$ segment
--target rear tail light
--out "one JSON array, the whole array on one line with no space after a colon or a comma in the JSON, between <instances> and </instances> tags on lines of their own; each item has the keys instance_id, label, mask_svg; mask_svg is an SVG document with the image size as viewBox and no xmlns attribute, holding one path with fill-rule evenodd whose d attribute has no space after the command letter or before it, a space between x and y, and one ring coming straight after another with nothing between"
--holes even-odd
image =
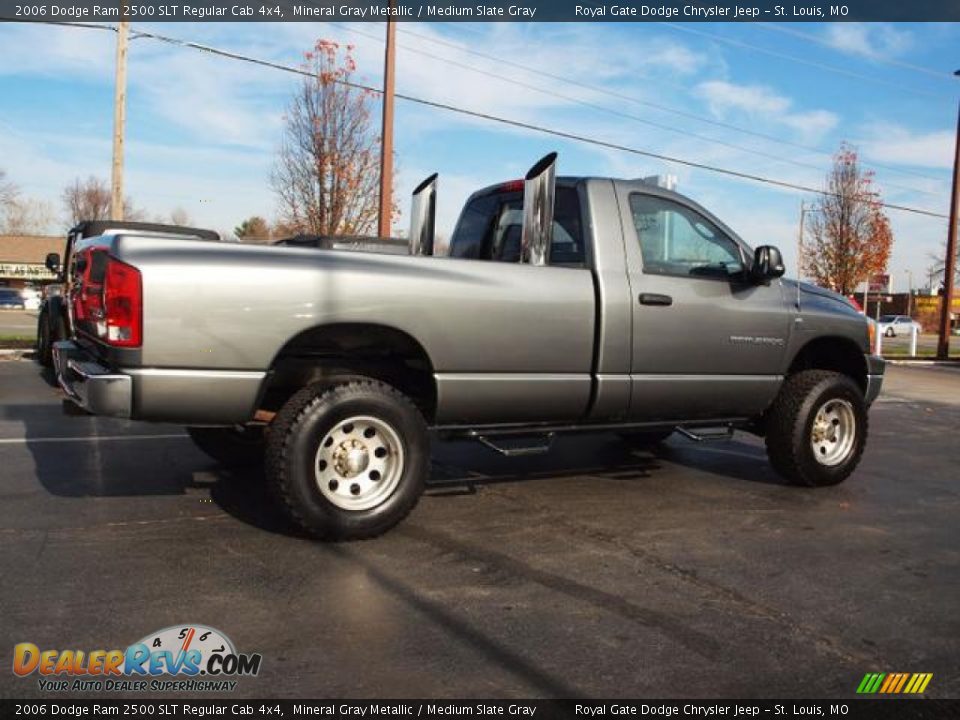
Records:
<instances>
[{"instance_id":1,"label":"rear tail light","mask_svg":"<svg viewBox=\"0 0 960 720\"><path fill-rule=\"evenodd\" d=\"M109 256L105 250L95 248L77 260L77 285L73 305L75 320L86 323L86 329L107 344L118 347L139 347L142 342L142 280L140 272L136 268Z\"/></svg>"},{"instance_id":2,"label":"rear tail light","mask_svg":"<svg viewBox=\"0 0 960 720\"><path fill-rule=\"evenodd\" d=\"M110 257L108 261L103 292L103 301L105 320L105 339L107 343L120 347L140 347L142 337L142 281L140 272L134 267Z\"/></svg>"}]
</instances>

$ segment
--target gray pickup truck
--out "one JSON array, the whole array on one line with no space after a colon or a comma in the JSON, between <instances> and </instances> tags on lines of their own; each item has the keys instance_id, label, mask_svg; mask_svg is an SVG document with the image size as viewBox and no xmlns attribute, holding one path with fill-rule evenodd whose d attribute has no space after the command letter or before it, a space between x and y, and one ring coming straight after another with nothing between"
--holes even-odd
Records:
<instances>
[{"instance_id":1,"label":"gray pickup truck","mask_svg":"<svg viewBox=\"0 0 960 720\"><path fill-rule=\"evenodd\" d=\"M782 256L772 245L752 250L725 224L690 199L643 181L555 177L555 154L550 154L521 179L480 190L467 200L445 256L433 256L436 175L414 192L408 254L240 245L122 230L79 241L71 257L69 307L73 339L55 343L54 358L60 385L72 402L93 414L185 424L197 445L222 464L264 463L266 477L292 520L322 539L374 537L402 520L416 504L429 474L430 428L445 436L474 438L507 454L544 450L555 433L611 430L636 443L654 443L676 430L695 438L739 428L764 437L772 466L791 482L808 486L834 485L849 476L860 460L867 436L867 410L881 388L884 361L870 354L868 323L844 297L783 278Z\"/></svg>"}]
</instances>

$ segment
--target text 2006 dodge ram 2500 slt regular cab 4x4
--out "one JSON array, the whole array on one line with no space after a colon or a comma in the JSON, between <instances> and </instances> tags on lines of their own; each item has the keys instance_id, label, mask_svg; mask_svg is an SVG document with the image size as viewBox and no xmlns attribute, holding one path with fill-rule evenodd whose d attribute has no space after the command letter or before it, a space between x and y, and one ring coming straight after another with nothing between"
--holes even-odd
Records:
<instances>
[{"instance_id":1,"label":"text 2006 dodge ram 2500 slt regular cab 4x4","mask_svg":"<svg viewBox=\"0 0 960 720\"><path fill-rule=\"evenodd\" d=\"M591 178L554 178L554 154L534 165L526 179L480 190L468 200L452 237L449 257L432 257L435 175L414 192L410 255L241 245L123 231L81 240L73 253L69 301L74 339L55 344L58 378L68 397L91 413L185 424L198 446L223 463L265 462L265 474L292 519L320 538L369 538L397 524L416 504L429 471L429 427L503 449L505 438L548 438L559 431L614 430L637 442L652 442L677 428L736 427L764 436L771 463L789 481L810 487L838 483L853 472L865 447L868 407L880 390L884 363L870 354L867 322L841 295L781 278L784 268L776 247L751 249L711 213L679 194L638 181Z\"/></svg>"}]
</instances>

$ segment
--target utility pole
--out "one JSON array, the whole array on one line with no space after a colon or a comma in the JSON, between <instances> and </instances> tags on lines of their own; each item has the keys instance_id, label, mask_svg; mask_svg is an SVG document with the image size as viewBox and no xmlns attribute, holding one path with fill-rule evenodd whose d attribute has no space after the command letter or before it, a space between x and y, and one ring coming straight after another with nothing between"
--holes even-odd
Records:
<instances>
[{"instance_id":1,"label":"utility pole","mask_svg":"<svg viewBox=\"0 0 960 720\"><path fill-rule=\"evenodd\" d=\"M913 281L912 271L908 269L904 271L908 277L908 289L907 306L906 315L912 317L911 312L912 307Z\"/></svg>"},{"instance_id":2,"label":"utility pole","mask_svg":"<svg viewBox=\"0 0 960 720\"><path fill-rule=\"evenodd\" d=\"M951 327L951 316L957 249L958 217L958 205L960 205L960 104L958 104L957 132L955 144L955 151L951 203L946 253L944 268L944 287L943 304L941 310L937 358L943 360L948 359ZM960 69L953 74L960 77Z\"/></svg>"},{"instance_id":3,"label":"utility pole","mask_svg":"<svg viewBox=\"0 0 960 720\"><path fill-rule=\"evenodd\" d=\"M378 234L382 239L390 236L392 200L394 99L395 75L395 22L388 18L386 28L386 40L384 70L384 87L382 99L382 118L379 207ZM394 2L391 0L389 8L393 10Z\"/></svg>"},{"instance_id":4,"label":"utility pole","mask_svg":"<svg viewBox=\"0 0 960 720\"><path fill-rule=\"evenodd\" d=\"M805 216L807 209L805 201L802 200L800 204L800 210L798 234L797 249L797 278L799 281L802 267L804 230L805 222Z\"/></svg>"},{"instance_id":5,"label":"utility pole","mask_svg":"<svg viewBox=\"0 0 960 720\"><path fill-rule=\"evenodd\" d=\"M113 148L111 188L111 209L110 216L112 220L123 220L124 211L123 174L126 94L126 75L129 25L128 21L122 21L118 23L115 76L114 121ZM122 10L125 3L121 3Z\"/></svg>"}]
</instances>

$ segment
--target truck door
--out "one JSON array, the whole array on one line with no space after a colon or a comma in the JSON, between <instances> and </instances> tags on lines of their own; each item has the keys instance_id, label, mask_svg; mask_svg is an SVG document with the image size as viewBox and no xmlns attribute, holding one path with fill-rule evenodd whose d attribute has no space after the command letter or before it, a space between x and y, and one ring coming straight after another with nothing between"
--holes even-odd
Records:
<instances>
[{"instance_id":1,"label":"truck door","mask_svg":"<svg viewBox=\"0 0 960 720\"><path fill-rule=\"evenodd\" d=\"M618 192L633 310L630 417L634 420L719 420L758 415L770 403L779 386L790 320L779 279L763 285L746 279L747 248L705 211L683 197L657 188L619 185Z\"/></svg>"}]
</instances>

